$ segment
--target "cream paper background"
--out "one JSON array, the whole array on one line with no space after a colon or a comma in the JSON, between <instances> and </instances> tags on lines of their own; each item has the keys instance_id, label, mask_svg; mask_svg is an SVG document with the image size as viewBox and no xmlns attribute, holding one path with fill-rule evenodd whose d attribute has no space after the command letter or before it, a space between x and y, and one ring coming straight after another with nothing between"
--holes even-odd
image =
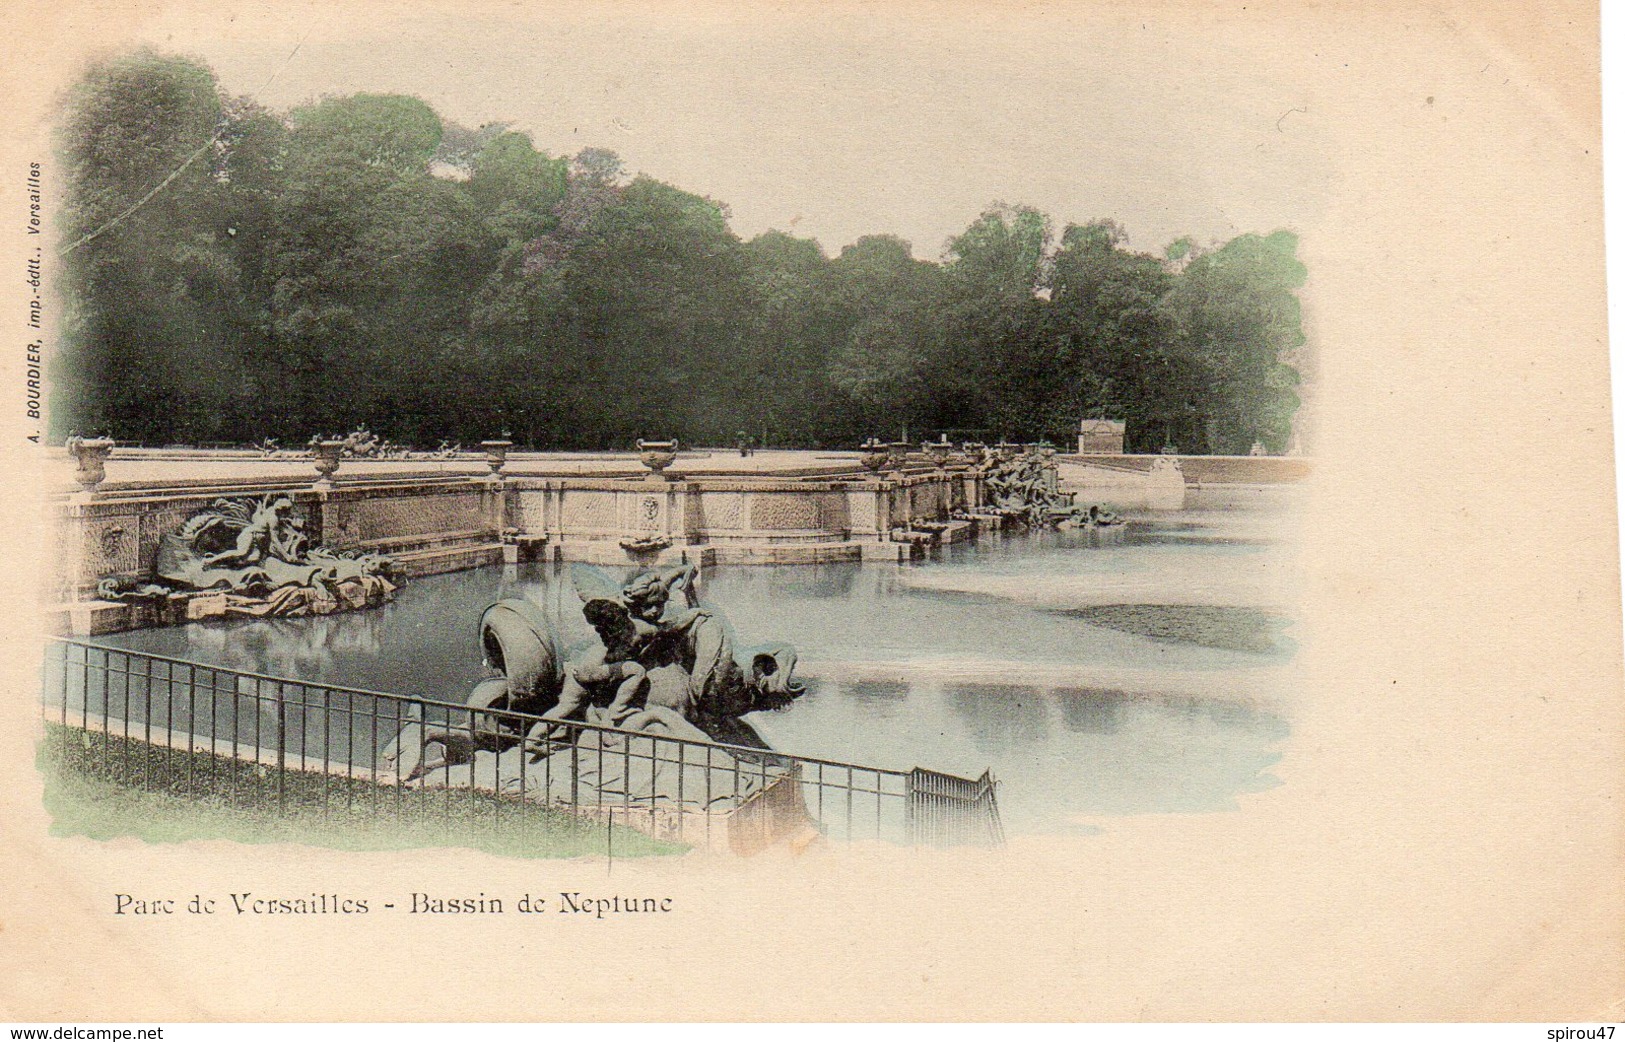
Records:
<instances>
[{"instance_id":1,"label":"cream paper background","mask_svg":"<svg viewBox=\"0 0 1625 1042\"><path fill-rule=\"evenodd\" d=\"M0 210L4 480L4 680L0 708L0 1018L16 1020L541 1019L1615 1019L1625 1016L1625 733L1603 274L1596 11L1586 3L1115 3L655 4L333 4L25 2L8 4ZM48 838L33 757L39 654L35 583L44 551L39 453L21 439L25 163L44 158L51 100L89 50L165 35L252 39L267 17L320 17L320 40L357 42L430 7L536 28L602 13L660 32L728 33L750 47L752 28L811 18L826 31L1033 42L1035 63L1049 32L1087 43L1095 26L1144 20L1177 44L1170 56L1236 88L1221 104L1251 119L1259 75L1299 96L1318 155L1304 166L1305 325L1319 353L1299 685L1275 790L1243 797L1237 813L1099 818L1102 834L1078 839L1016 837L1004 851L909 852L836 847L801 857L598 862L516 861L454 850L366 854L218 843L167 845ZM501 895L562 890L673 895L678 910L666 917L602 922L560 917L113 918L111 894L347 891L382 899L414 890ZM1171 136L1199 139L1209 128L1167 109ZM668 174L684 187L732 199L725 186ZM862 216L866 231L901 228L884 215Z\"/></svg>"}]
</instances>

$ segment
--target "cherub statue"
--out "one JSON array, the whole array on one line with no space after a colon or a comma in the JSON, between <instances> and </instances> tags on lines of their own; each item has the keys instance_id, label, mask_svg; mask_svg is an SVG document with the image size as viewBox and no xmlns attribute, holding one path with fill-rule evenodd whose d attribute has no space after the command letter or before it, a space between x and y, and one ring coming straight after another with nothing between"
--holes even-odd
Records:
<instances>
[{"instance_id":1,"label":"cherub statue","mask_svg":"<svg viewBox=\"0 0 1625 1042\"><path fill-rule=\"evenodd\" d=\"M621 599L636 618L663 629L680 629L690 625L706 612L699 607L696 588L699 572L694 564L683 564L660 571L646 571L633 576L621 589ZM681 593L685 607L671 617L666 618L673 593Z\"/></svg>"},{"instance_id":2,"label":"cherub statue","mask_svg":"<svg viewBox=\"0 0 1625 1042\"><path fill-rule=\"evenodd\" d=\"M606 712L611 724L619 724L646 705L649 691L648 667L664 657L655 644L668 635L686 628L708 613L693 604L691 588L697 573L692 564L661 572L640 573L619 590L597 570L579 567L572 571L573 581L583 601L583 614L599 637L600 645L568 664L558 703L542 715L551 720L573 719L584 713L588 704L603 697L606 687L614 684L614 692ZM688 607L668 616L667 609L673 590L683 590Z\"/></svg>"},{"instance_id":3,"label":"cherub statue","mask_svg":"<svg viewBox=\"0 0 1625 1042\"><path fill-rule=\"evenodd\" d=\"M590 702L592 694L608 684L616 684L615 693L607 709L609 721L616 725L639 709L647 696L648 672L637 660L639 653L659 631L657 627L632 615L624 605L614 600L596 598L584 604L583 613L598 635L602 645L568 664L558 703L542 715L545 719L561 721L578 717Z\"/></svg>"}]
</instances>

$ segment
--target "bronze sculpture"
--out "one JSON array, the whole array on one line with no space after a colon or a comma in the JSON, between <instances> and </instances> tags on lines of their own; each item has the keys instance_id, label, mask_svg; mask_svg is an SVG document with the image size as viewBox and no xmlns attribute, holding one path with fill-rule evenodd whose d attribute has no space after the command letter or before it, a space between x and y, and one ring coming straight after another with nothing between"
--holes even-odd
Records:
<instances>
[{"instance_id":1,"label":"bronze sculpture","mask_svg":"<svg viewBox=\"0 0 1625 1042\"><path fill-rule=\"evenodd\" d=\"M465 727L409 724L385 752L386 774L410 782L440 767L470 763L478 752L502 753L522 744L531 760L539 760L580 738L572 722L647 734L766 747L741 716L756 711L785 708L805 691L793 675L797 657L790 646L768 646L737 652L731 628L720 612L699 602L697 567L688 564L634 573L624 584L589 566L575 565L571 579L598 640L568 657L556 628L536 604L515 597L498 601L481 613L480 638L487 667L498 675L477 683L466 703L474 711Z\"/></svg>"}]
</instances>

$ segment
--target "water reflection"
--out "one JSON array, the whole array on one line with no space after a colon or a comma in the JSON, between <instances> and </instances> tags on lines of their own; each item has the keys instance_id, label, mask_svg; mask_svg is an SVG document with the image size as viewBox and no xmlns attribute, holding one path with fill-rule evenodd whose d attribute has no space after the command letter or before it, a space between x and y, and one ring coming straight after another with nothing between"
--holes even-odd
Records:
<instances>
[{"instance_id":1,"label":"water reflection","mask_svg":"<svg viewBox=\"0 0 1625 1042\"><path fill-rule=\"evenodd\" d=\"M907 682L883 680L860 680L846 685L848 696L858 700L874 703L901 703L907 701L911 693L911 689Z\"/></svg>"},{"instance_id":2,"label":"water reflection","mask_svg":"<svg viewBox=\"0 0 1625 1042\"><path fill-rule=\"evenodd\" d=\"M334 673L341 658L377 656L382 648L382 620L376 613L359 613L355 616L317 616L301 619L272 618L208 622L189 627L186 636L187 656L237 670L290 678L325 677Z\"/></svg>"},{"instance_id":3,"label":"water reflection","mask_svg":"<svg viewBox=\"0 0 1625 1042\"><path fill-rule=\"evenodd\" d=\"M1081 688L1057 688L1052 693L1060 706L1062 720L1069 730L1076 733L1099 735L1114 735L1122 728L1122 705L1128 694L1121 691Z\"/></svg>"},{"instance_id":4,"label":"water reflection","mask_svg":"<svg viewBox=\"0 0 1625 1042\"><path fill-rule=\"evenodd\" d=\"M1282 716L1257 707L1169 695L1139 694L1122 690L987 684L936 684L922 680L908 686L906 699L873 698L867 683L818 682L802 704L784 713L751 717L760 732L777 747L828 758L886 764L902 768L920 765L969 775L990 766L1001 781L1001 810L1009 827L1019 831L1067 831L1081 828L1087 819L1120 814L1212 812L1235 809L1238 796L1279 784L1269 771L1289 730Z\"/></svg>"},{"instance_id":5,"label":"water reflection","mask_svg":"<svg viewBox=\"0 0 1625 1042\"><path fill-rule=\"evenodd\" d=\"M992 761L1005 762L1049 745L1051 727L1048 701L1036 687L987 684L951 684L943 686L947 706L960 717L976 748Z\"/></svg>"}]
</instances>

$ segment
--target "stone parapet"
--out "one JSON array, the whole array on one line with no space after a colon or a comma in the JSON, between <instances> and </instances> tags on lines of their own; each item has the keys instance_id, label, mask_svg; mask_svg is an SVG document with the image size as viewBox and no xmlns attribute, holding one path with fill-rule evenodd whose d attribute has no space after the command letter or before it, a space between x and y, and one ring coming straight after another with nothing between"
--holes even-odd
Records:
<instances>
[{"instance_id":1,"label":"stone parapet","mask_svg":"<svg viewBox=\"0 0 1625 1042\"><path fill-rule=\"evenodd\" d=\"M667 563L810 564L852 560L912 560L919 547L891 540L892 532L922 521L944 522L954 513L977 508L983 496L977 473L936 471L871 475L653 476L440 475L403 479L337 481L330 485L224 481L109 488L60 496L50 507L59 546L57 570L45 598L57 629L83 635L178 621L174 611L97 598L103 580L139 583L153 579L162 541L219 499L274 493L288 498L310 546L345 552L388 554L409 577L522 559L574 560L623 565ZM969 534L956 527L951 542Z\"/></svg>"}]
</instances>

